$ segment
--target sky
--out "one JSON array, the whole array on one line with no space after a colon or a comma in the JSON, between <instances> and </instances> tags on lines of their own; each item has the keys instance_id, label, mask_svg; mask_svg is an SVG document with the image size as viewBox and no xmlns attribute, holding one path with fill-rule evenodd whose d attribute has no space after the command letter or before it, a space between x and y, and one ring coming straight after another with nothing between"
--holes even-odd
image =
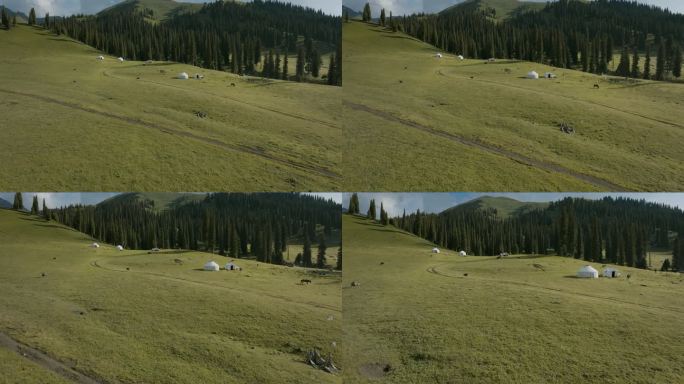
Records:
<instances>
[{"instance_id":1,"label":"sky","mask_svg":"<svg viewBox=\"0 0 684 384\"><path fill-rule=\"evenodd\" d=\"M378 211L381 201L390 216L398 216L402 214L405 208L407 213L412 213L419 209L423 212L432 213L437 213L449 208L472 200L482 196L507 197L520 201L529 202L547 202L561 200L567 197L575 197L589 199L601 199L607 196L618 197L627 197L639 200L643 199L650 202L660 203L679 208L684 210L684 193L359 193L360 212L365 213L368 208L370 199L375 199ZM345 193L343 199L343 208L348 208L351 193Z\"/></svg>"},{"instance_id":2,"label":"sky","mask_svg":"<svg viewBox=\"0 0 684 384\"><path fill-rule=\"evenodd\" d=\"M65 206L78 204L85 205L95 205L102 201L119 194L118 192L104 193L53 193L31 192L24 192L22 195L23 203L28 210L32 203L33 196L37 195L39 200L39 204L42 210L42 202L44 198L48 208L57 208ZM311 195L319 196L329 200L331 199L341 205L342 199L342 193L307 193ZM0 198L13 204L15 192L0 192Z\"/></svg>"},{"instance_id":3,"label":"sky","mask_svg":"<svg viewBox=\"0 0 684 384\"><path fill-rule=\"evenodd\" d=\"M124 0L0 0L0 5L5 5L10 9L28 14L30 9L34 7L39 17L41 17L48 12L52 15L68 15L81 13L92 14ZM295 4L306 6L316 9L321 9L328 14L341 15L341 0L285 0L281 2L289 2ZM214 0L186 0L182 2L201 3L210 2Z\"/></svg>"},{"instance_id":4,"label":"sky","mask_svg":"<svg viewBox=\"0 0 684 384\"><path fill-rule=\"evenodd\" d=\"M417 12L436 13L454 4L461 2L463 0L368 0L342 0L344 5L358 11L362 9L367 2L371 4L372 11L377 16L381 8L385 8L387 12L391 11L396 15L408 14ZM643 0L642 3L664 7L676 12L684 13L684 0ZM527 0L537 2L545 2L548 0Z\"/></svg>"}]
</instances>

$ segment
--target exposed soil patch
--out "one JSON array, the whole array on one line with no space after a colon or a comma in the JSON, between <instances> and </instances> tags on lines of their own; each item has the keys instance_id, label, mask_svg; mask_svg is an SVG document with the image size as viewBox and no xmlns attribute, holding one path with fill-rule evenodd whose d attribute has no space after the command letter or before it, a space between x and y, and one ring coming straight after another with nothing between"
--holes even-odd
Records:
<instances>
[{"instance_id":1,"label":"exposed soil patch","mask_svg":"<svg viewBox=\"0 0 684 384\"><path fill-rule=\"evenodd\" d=\"M358 368L358 372L364 377L370 379L379 379L390 373L393 369L389 363L368 363L363 365Z\"/></svg>"}]
</instances>

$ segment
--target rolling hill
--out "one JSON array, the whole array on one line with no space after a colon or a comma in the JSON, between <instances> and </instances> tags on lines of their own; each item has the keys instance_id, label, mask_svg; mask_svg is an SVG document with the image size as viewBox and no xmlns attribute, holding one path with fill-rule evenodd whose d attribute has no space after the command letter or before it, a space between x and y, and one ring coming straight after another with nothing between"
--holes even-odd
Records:
<instances>
[{"instance_id":1,"label":"rolling hill","mask_svg":"<svg viewBox=\"0 0 684 384\"><path fill-rule=\"evenodd\" d=\"M0 113L8 123L0 129L0 134L9 134L9 126L25 133L0 143L0 160L4 165L0 173L0 190L118 191L205 191L210 190L237 191L340 190L339 147L341 137L339 101L341 92L339 88L245 76L169 62L118 62L115 57L105 56L104 60L97 60L101 52L64 36L56 36L43 30L21 25L1 34ZM182 72L205 75L204 79L184 81L175 78Z\"/></svg>"},{"instance_id":2,"label":"rolling hill","mask_svg":"<svg viewBox=\"0 0 684 384\"><path fill-rule=\"evenodd\" d=\"M203 5L200 3L193 3L177 2L173 0L126 0L101 11L99 15L115 14L116 13L128 14L132 12L142 12L148 19L156 21L162 21L176 15L199 10Z\"/></svg>"},{"instance_id":3,"label":"rolling hill","mask_svg":"<svg viewBox=\"0 0 684 384\"><path fill-rule=\"evenodd\" d=\"M586 261L550 256L512 256L507 258L459 256L453 251L431 254L433 244L390 226L384 227L364 219L344 215L345 254L343 299L344 315L344 343L342 350L345 383L413 383L426 381L444 383L636 383L681 381L683 356L676 352L684 334L679 324L684 308L682 275L619 267L621 278L577 279L574 274ZM602 264L591 264L601 272Z\"/></svg>"},{"instance_id":4,"label":"rolling hill","mask_svg":"<svg viewBox=\"0 0 684 384\"><path fill-rule=\"evenodd\" d=\"M518 216L527 212L548 207L548 203L526 202L521 202L511 198L503 197L498 197L484 196L456 206L443 211L439 215L447 215L471 210L490 211L495 212L496 216L503 219L513 216Z\"/></svg>"},{"instance_id":5,"label":"rolling hill","mask_svg":"<svg viewBox=\"0 0 684 384\"><path fill-rule=\"evenodd\" d=\"M124 193L105 200L99 203L98 206L103 207L130 204L140 202L144 202L147 207L153 211L160 212L170 208L178 207L184 204L203 200L206 196L206 194L177 193Z\"/></svg>"},{"instance_id":6,"label":"rolling hill","mask_svg":"<svg viewBox=\"0 0 684 384\"><path fill-rule=\"evenodd\" d=\"M684 183L684 156L679 149L682 145L684 87L678 84L639 80L631 81L517 60L498 60L493 63L472 59L460 60L448 53L440 59L435 54L443 51L409 36L370 24L353 22L343 24L345 86L343 97L345 152L343 173L347 190L382 191L391 190L414 191L474 190L499 191L584 191L607 190L678 191ZM527 80L526 76L532 69L541 74L552 72L556 79ZM564 123L575 128L575 134L564 134L559 127Z\"/></svg>"},{"instance_id":7,"label":"rolling hill","mask_svg":"<svg viewBox=\"0 0 684 384\"><path fill-rule=\"evenodd\" d=\"M515 0L467 0L454 5L440 12L442 16L450 13L467 12L483 12L487 15L495 19L505 19L520 13L528 11L532 11L542 9L545 5L545 3Z\"/></svg>"},{"instance_id":8,"label":"rolling hill","mask_svg":"<svg viewBox=\"0 0 684 384\"><path fill-rule=\"evenodd\" d=\"M357 11L351 8L344 5L342 7L342 11L344 15L346 13L350 19L360 19L362 15L362 12Z\"/></svg>"},{"instance_id":9,"label":"rolling hill","mask_svg":"<svg viewBox=\"0 0 684 384\"><path fill-rule=\"evenodd\" d=\"M78 231L22 213L0 210L0 348L0 368L0 378L0 382L27 383L95 382L258 383L341 383L339 375L330 374L306 364L306 352L315 347L338 360L338 353L332 344L341 340L341 320L340 275L335 273L317 274L304 269L270 265L249 260L235 260L241 271L204 272L201 266L213 259L222 266L231 259L206 253L163 250L158 253L136 250L117 251L112 245L103 244L98 248L91 248L92 239ZM309 285L298 284L302 278L313 280Z\"/></svg>"}]
</instances>

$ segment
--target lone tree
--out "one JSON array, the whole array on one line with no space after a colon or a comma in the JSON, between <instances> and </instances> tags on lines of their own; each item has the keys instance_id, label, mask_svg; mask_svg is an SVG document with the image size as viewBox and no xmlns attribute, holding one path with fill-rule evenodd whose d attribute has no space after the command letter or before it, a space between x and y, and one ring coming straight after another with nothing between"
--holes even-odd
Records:
<instances>
[{"instance_id":1,"label":"lone tree","mask_svg":"<svg viewBox=\"0 0 684 384\"><path fill-rule=\"evenodd\" d=\"M326 268L327 262L326 258L326 254L327 246L325 240L325 235L321 234L318 247L317 260L316 264L317 268L322 268L320 269Z\"/></svg>"},{"instance_id":2,"label":"lone tree","mask_svg":"<svg viewBox=\"0 0 684 384\"><path fill-rule=\"evenodd\" d=\"M42 210L42 215L48 222L50 219L50 212L46 205L46 203L45 199L43 199Z\"/></svg>"},{"instance_id":3,"label":"lone tree","mask_svg":"<svg viewBox=\"0 0 684 384\"><path fill-rule=\"evenodd\" d=\"M651 64L651 59L650 46L647 46L646 51L646 55L645 62L644 66L643 79L648 80L650 79L651 75L650 76Z\"/></svg>"},{"instance_id":4,"label":"lone tree","mask_svg":"<svg viewBox=\"0 0 684 384\"><path fill-rule=\"evenodd\" d=\"M384 209L384 206L382 202L381 201L380 214L380 219L381 223L383 226L387 226L389 223L389 218L387 213Z\"/></svg>"},{"instance_id":5,"label":"lone tree","mask_svg":"<svg viewBox=\"0 0 684 384\"><path fill-rule=\"evenodd\" d=\"M5 7L3 6L1 12L0 10L1 18L1 22L5 29L9 30L10 28L9 18Z\"/></svg>"},{"instance_id":6,"label":"lone tree","mask_svg":"<svg viewBox=\"0 0 684 384\"><path fill-rule=\"evenodd\" d=\"M353 193L350 199L349 207L348 210L349 214L359 214L360 212L359 201L357 193Z\"/></svg>"},{"instance_id":7,"label":"lone tree","mask_svg":"<svg viewBox=\"0 0 684 384\"><path fill-rule=\"evenodd\" d=\"M377 216L376 215L376 209L375 200L373 199L370 200L369 208L367 212L367 217L372 220L375 220Z\"/></svg>"},{"instance_id":8,"label":"lone tree","mask_svg":"<svg viewBox=\"0 0 684 384\"><path fill-rule=\"evenodd\" d=\"M342 245L340 245L340 246L338 249L337 258L336 269L338 270L342 270Z\"/></svg>"},{"instance_id":9,"label":"lone tree","mask_svg":"<svg viewBox=\"0 0 684 384\"><path fill-rule=\"evenodd\" d=\"M331 54L328 69L328 77L327 81L328 85L333 85L337 84L337 75L336 58L334 54Z\"/></svg>"},{"instance_id":10,"label":"lone tree","mask_svg":"<svg viewBox=\"0 0 684 384\"><path fill-rule=\"evenodd\" d=\"M662 265L661 270L662 271L669 271L671 268L671 264L669 259L665 259Z\"/></svg>"},{"instance_id":11,"label":"lone tree","mask_svg":"<svg viewBox=\"0 0 684 384\"><path fill-rule=\"evenodd\" d=\"M635 78L639 78L639 56L638 51L636 45L633 48L632 62L631 77L637 79Z\"/></svg>"},{"instance_id":12,"label":"lone tree","mask_svg":"<svg viewBox=\"0 0 684 384\"><path fill-rule=\"evenodd\" d=\"M283 67L281 76L282 80L288 80L289 74L288 75L289 68L289 64L288 53L286 50L283 63Z\"/></svg>"},{"instance_id":13,"label":"lone tree","mask_svg":"<svg viewBox=\"0 0 684 384\"><path fill-rule=\"evenodd\" d=\"M661 81L664 80L665 74L665 49L664 44L661 43L660 47L659 47L657 59L656 68L655 80Z\"/></svg>"},{"instance_id":14,"label":"lone tree","mask_svg":"<svg viewBox=\"0 0 684 384\"><path fill-rule=\"evenodd\" d=\"M48 13L46 13L43 26L44 26L45 29L49 29L50 25L50 14Z\"/></svg>"},{"instance_id":15,"label":"lone tree","mask_svg":"<svg viewBox=\"0 0 684 384\"><path fill-rule=\"evenodd\" d=\"M629 57L628 50L626 46L624 46L621 55L620 62L616 71L616 74L620 76L626 77L630 76L630 62Z\"/></svg>"},{"instance_id":16,"label":"lone tree","mask_svg":"<svg viewBox=\"0 0 684 384\"><path fill-rule=\"evenodd\" d=\"M35 9L33 8L31 8L28 18L28 25L32 26L36 24L36 16Z\"/></svg>"},{"instance_id":17,"label":"lone tree","mask_svg":"<svg viewBox=\"0 0 684 384\"><path fill-rule=\"evenodd\" d=\"M31 210L31 214L36 215L38 215L39 211L39 206L38 199L37 195L34 195L33 198Z\"/></svg>"},{"instance_id":18,"label":"lone tree","mask_svg":"<svg viewBox=\"0 0 684 384\"><path fill-rule=\"evenodd\" d=\"M15 195L13 205L13 209L16 210L23 210L23 202L22 195L20 192L16 192Z\"/></svg>"},{"instance_id":19,"label":"lone tree","mask_svg":"<svg viewBox=\"0 0 684 384\"><path fill-rule=\"evenodd\" d=\"M311 242L309 238L308 234L305 233L303 248L302 259L301 258L302 266L307 267L311 267L312 265L312 259Z\"/></svg>"},{"instance_id":20,"label":"lone tree","mask_svg":"<svg viewBox=\"0 0 684 384\"><path fill-rule=\"evenodd\" d=\"M312 52L311 72L313 76L314 77L318 78L320 75L321 63L321 59L320 54L319 54L317 49L314 48Z\"/></svg>"},{"instance_id":21,"label":"lone tree","mask_svg":"<svg viewBox=\"0 0 684 384\"><path fill-rule=\"evenodd\" d=\"M384 7L381 11L380 20L380 25L384 27L386 24L386 15Z\"/></svg>"},{"instance_id":22,"label":"lone tree","mask_svg":"<svg viewBox=\"0 0 684 384\"><path fill-rule=\"evenodd\" d=\"M366 22L370 22L372 18L371 15L371 11L370 4L368 3L365 4L362 16L362 21Z\"/></svg>"},{"instance_id":23,"label":"lone tree","mask_svg":"<svg viewBox=\"0 0 684 384\"><path fill-rule=\"evenodd\" d=\"M304 49L303 47L300 47L298 53L296 71L296 79L298 82L302 82L304 78L306 61Z\"/></svg>"},{"instance_id":24,"label":"lone tree","mask_svg":"<svg viewBox=\"0 0 684 384\"><path fill-rule=\"evenodd\" d=\"M681 48L677 47L674 52L673 65L673 67L672 72L674 77L679 78L681 77L682 61L682 57Z\"/></svg>"}]
</instances>

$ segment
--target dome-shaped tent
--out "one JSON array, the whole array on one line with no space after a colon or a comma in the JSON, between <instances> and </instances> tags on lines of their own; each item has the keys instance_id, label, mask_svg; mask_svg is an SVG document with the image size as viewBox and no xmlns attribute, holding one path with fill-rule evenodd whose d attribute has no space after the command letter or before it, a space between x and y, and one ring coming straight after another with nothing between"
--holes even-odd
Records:
<instances>
[{"instance_id":1,"label":"dome-shaped tent","mask_svg":"<svg viewBox=\"0 0 684 384\"><path fill-rule=\"evenodd\" d=\"M121 245L117 245L116 248L117 250L122 251L124 250L124 247Z\"/></svg>"},{"instance_id":2,"label":"dome-shaped tent","mask_svg":"<svg viewBox=\"0 0 684 384\"><path fill-rule=\"evenodd\" d=\"M124 62L124 58L123 57L119 57L118 60L120 62Z\"/></svg>"},{"instance_id":3,"label":"dome-shaped tent","mask_svg":"<svg viewBox=\"0 0 684 384\"><path fill-rule=\"evenodd\" d=\"M620 276L621 274L619 270L610 267L603 269L603 277L614 278L616 278Z\"/></svg>"},{"instance_id":4,"label":"dome-shaped tent","mask_svg":"<svg viewBox=\"0 0 684 384\"><path fill-rule=\"evenodd\" d=\"M462 251L459 252L459 255L462 256L467 256L467 253L466 252L462 250Z\"/></svg>"},{"instance_id":5,"label":"dome-shaped tent","mask_svg":"<svg viewBox=\"0 0 684 384\"><path fill-rule=\"evenodd\" d=\"M547 78L557 78L557 77L554 73L550 72L548 72L544 74L544 77Z\"/></svg>"},{"instance_id":6,"label":"dome-shaped tent","mask_svg":"<svg viewBox=\"0 0 684 384\"><path fill-rule=\"evenodd\" d=\"M92 243L90 247L93 248L98 248L101 246L97 243Z\"/></svg>"},{"instance_id":7,"label":"dome-shaped tent","mask_svg":"<svg viewBox=\"0 0 684 384\"><path fill-rule=\"evenodd\" d=\"M437 58L443 58L443 55L440 53L438 53L434 56Z\"/></svg>"},{"instance_id":8,"label":"dome-shaped tent","mask_svg":"<svg viewBox=\"0 0 684 384\"><path fill-rule=\"evenodd\" d=\"M97 60L101 60L100 61L104 60L104 56L101 55L97 57Z\"/></svg>"},{"instance_id":9,"label":"dome-shaped tent","mask_svg":"<svg viewBox=\"0 0 684 384\"><path fill-rule=\"evenodd\" d=\"M528 73L527 76L528 79L539 79L539 75L536 71L532 71Z\"/></svg>"},{"instance_id":10,"label":"dome-shaped tent","mask_svg":"<svg viewBox=\"0 0 684 384\"><path fill-rule=\"evenodd\" d=\"M180 79L184 80L188 80L189 79L189 75L185 72L183 72L179 74L177 78Z\"/></svg>"},{"instance_id":11,"label":"dome-shaped tent","mask_svg":"<svg viewBox=\"0 0 684 384\"><path fill-rule=\"evenodd\" d=\"M230 262L225 265L225 270L229 271L236 270L241 270L241 267L240 267L236 265L232 262Z\"/></svg>"},{"instance_id":12,"label":"dome-shaped tent","mask_svg":"<svg viewBox=\"0 0 684 384\"><path fill-rule=\"evenodd\" d=\"M598 271L589 265L585 265L579 269L577 273L577 277L582 278L598 278Z\"/></svg>"},{"instance_id":13,"label":"dome-shaped tent","mask_svg":"<svg viewBox=\"0 0 684 384\"><path fill-rule=\"evenodd\" d=\"M213 261L210 261L204 265L204 270L207 271L219 271L220 269L220 265Z\"/></svg>"},{"instance_id":14,"label":"dome-shaped tent","mask_svg":"<svg viewBox=\"0 0 684 384\"><path fill-rule=\"evenodd\" d=\"M460 60L464 60L464 56L460 55L459 55L456 57Z\"/></svg>"},{"instance_id":15,"label":"dome-shaped tent","mask_svg":"<svg viewBox=\"0 0 684 384\"><path fill-rule=\"evenodd\" d=\"M435 247L435 248L432 249L432 253L436 253L439 254L440 252L440 250L439 249Z\"/></svg>"}]
</instances>

